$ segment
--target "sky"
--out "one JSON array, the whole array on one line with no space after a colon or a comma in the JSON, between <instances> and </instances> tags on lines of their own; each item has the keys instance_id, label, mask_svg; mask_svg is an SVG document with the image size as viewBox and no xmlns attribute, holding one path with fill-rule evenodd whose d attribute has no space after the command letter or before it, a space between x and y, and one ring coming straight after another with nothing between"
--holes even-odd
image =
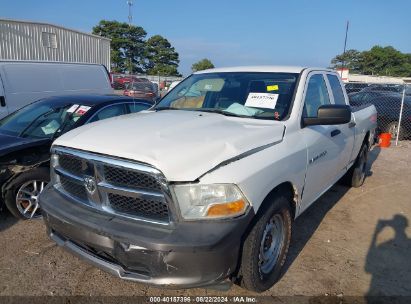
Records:
<instances>
[{"instance_id":1,"label":"sky","mask_svg":"<svg viewBox=\"0 0 411 304\"><path fill-rule=\"evenodd\" d=\"M411 53L411 0L254 0L134 0L133 10L133 24L144 27L149 37L158 34L168 39L180 55L180 72L187 76L190 72L192 63L204 58L209 58L216 67L246 65L295 65L327 67L333 57L343 52L346 21L350 21L347 49L367 50L374 45L390 45L403 52ZM51 23L90 33L92 29L102 19L128 22L128 9L127 0L0 0L0 18L18 19Z\"/></svg>"}]
</instances>

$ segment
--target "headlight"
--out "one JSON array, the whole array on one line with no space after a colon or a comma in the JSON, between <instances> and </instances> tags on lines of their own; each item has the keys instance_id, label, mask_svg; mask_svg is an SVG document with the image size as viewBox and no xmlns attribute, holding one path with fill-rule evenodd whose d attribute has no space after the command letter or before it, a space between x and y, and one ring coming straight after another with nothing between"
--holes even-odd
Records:
<instances>
[{"instance_id":1,"label":"headlight","mask_svg":"<svg viewBox=\"0 0 411 304\"><path fill-rule=\"evenodd\" d=\"M224 218L239 216L245 213L249 205L248 201L246 199L236 185L230 184L212 184L208 185L177 185L173 187L182 215L186 219L201 219Z\"/></svg>"}]
</instances>

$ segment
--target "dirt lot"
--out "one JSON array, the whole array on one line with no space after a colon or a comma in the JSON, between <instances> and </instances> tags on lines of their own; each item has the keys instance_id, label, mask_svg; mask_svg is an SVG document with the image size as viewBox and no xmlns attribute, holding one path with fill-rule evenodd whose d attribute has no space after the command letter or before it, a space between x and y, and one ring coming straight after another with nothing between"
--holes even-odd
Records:
<instances>
[{"instance_id":1,"label":"dirt lot","mask_svg":"<svg viewBox=\"0 0 411 304\"><path fill-rule=\"evenodd\" d=\"M292 246L285 273L281 281L264 294L277 296L286 295L322 295L355 296L384 294L385 295L411 295L411 143L383 150L374 147L369 160L370 170L364 186L356 189L348 189L338 184L329 191L295 222ZM163 290L123 281L86 264L54 245L46 236L42 221L17 222L7 215L3 215L0 224L0 295L156 295L246 295L251 293L234 286L227 292L201 289L187 290Z\"/></svg>"}]
</instances>

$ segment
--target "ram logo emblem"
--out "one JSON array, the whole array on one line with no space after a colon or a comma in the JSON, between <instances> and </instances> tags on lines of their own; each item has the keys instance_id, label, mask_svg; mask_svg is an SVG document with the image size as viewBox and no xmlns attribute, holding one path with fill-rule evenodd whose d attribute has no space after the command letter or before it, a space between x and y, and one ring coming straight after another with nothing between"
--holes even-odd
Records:
<instances>
[{"instance_id":1,"label":"ram logo emblem","mask_svg":"<svg viewBox=\"0 0 411 304\"><path fill-rule=\"evenodd\" d=\"M85 177L84 178L84 184L87 191L90 195L94 194L94 191L95 193L97 187L96 182L94 177L87 176Z\"/></svg>"}]
</instances>

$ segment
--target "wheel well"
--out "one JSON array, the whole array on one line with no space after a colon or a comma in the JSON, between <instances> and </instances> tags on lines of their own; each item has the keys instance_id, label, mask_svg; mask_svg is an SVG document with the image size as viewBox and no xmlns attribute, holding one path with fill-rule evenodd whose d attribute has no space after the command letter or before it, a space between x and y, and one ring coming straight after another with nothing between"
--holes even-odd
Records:
<instances>
[{"instance_id":1,"label":"wheel well","mask_svg":"<svg viewBox=\"0 0 411 304\"><path fill-rule=\"evenodd\" d=\"M290 182L283 182L271 190L264 199L261 205L253 219L251 221L243 234L241 244L237 267L233 273L231 279L238 284L241 281L242 277L240 269L241 264L244 240L245 240L254 226L258 220L263 214L270 202L272 202L272 198L279 193L285 194L289 199L289 203L292 219L296 218L295 217L296 209L298 198L298 192L296 187Z\"/></svg>"},{"instance_id":2,"label":"wheel well","mask_svg":"<svg viewBox=\"0 0 411 304\"><path fill-rule=\"evenodd\" d=\"M295 218L297 202L298 198L297 188L290 182L284 182L274 187L270 192L265 198L261 206L259 210L263 210L265 208L261 208L262 207L270 203L272 197L278 194L279 193L285 194L289 199L290 210L292 214L292 218L294 219Z\"/></svg>"}]
</instances>

